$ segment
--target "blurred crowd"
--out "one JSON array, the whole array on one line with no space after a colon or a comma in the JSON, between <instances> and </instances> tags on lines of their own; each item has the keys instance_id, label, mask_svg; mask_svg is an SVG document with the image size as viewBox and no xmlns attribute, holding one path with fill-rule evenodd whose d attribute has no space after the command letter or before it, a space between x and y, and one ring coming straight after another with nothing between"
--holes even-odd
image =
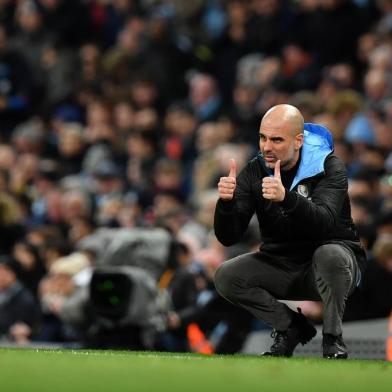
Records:
<instances>
[{"instance_id":1,"label":"blurred crowd","mask_svg":"<svg viewBox=\"0 0 392 392\"><path fill-rule=\"evenodd\" d=\"M259 248L258 231L252 226L241 243L225 249L213 235L213 218L219 177L228 173L229 159L234 157L241 167L258 152L258 125L263 114L274 104L289 103L299 107L306 120L327 126L333 134L336 154L347 164L352 215L370 260L362 284L347 305L346 320L387 317L392 306L392 0L0 0L0 336L3 341L26 345L36 341L94 347L121 347L204 352L238 352L250 330L264 327L245 312L220 299L213 286L214 271L227 258ZM321 317L320 303L302 303L303 311L317 322ZM132 282L133 294L119 290L112 294L114 282L121 287L121 273ZM140 310L131 308L144 299L135 296L140 291L146 295ZM130 302L120 310L124 295ZM141 259L149 265L155 268L142 268Z\"/></svg>"}]
</instances>

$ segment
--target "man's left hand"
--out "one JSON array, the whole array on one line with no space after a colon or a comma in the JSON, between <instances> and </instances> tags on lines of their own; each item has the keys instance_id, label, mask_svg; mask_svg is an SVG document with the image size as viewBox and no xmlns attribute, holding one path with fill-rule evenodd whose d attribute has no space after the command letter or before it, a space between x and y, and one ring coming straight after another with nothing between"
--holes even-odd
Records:
<instances>
[{"instance_id":1,"label":"man's left hand","mask_svg":"<svg viewBox=\"0 0 392 392\"><path fill-rule=\"evenodd\" d=\"M274 202L280 202L284 200L285 194L285 189L281 181L280 166L281 161L279 160L275 163L274 173L274 177L264 177L262 181L262 194L265 199L270 200Z\"/></svg>"}]
</instances>

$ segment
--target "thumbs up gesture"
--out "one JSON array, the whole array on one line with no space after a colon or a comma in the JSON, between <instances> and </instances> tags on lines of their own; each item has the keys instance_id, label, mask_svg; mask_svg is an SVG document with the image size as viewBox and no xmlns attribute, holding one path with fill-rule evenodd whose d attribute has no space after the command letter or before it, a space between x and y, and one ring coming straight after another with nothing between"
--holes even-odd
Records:
<instances>
[{"instance_id":1,"label":"thumbs up gesture","mask_svg":"<svg viewBox=\"0 0 392 392\"><path fill-rule=\"evenodd\" d=\"M218 185L219 197L223 200L224 200L228 201L233 199L236 186L236 173L237 169L236 166L236 162L233 158L230 161L230 169L229 173L227 177L221 177L219 182Z\"/></svg>"},{"instance_id":2,"label":"thumbs up gesture","mask_svg":"<svg viewBox=\"0 0 392 392\"><path fill-rule=\"evenodd\" d=\"M281 161L279 160L275 163L274 172L274 177L264 177L262 181L262 194L264 198L272 201L277 202L283 201L285 194L285 189L281 181L280 165Z\"/></svg>"}]
</instances>

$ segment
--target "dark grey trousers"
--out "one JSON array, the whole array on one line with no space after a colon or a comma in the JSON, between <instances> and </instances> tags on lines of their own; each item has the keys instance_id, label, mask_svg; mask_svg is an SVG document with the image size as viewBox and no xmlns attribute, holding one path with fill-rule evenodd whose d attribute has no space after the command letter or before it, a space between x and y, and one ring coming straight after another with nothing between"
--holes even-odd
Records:
<instances>
[{"instance_id":1,"label":"dark grey trousers","mask_svg":"<svg viewBox=\"0 0 392 392\"><path fill-rule=\"evenodd\" d=\"M218 292L229 301L248 310L259 319L275 329L283 331L287 329L292 321L293 311L278 300L309 300L322 301L324 306L323 325L323 333L338 335L342 333L342 319L347 298L355 289L358 279L359 269L353 252L344 245L336 244L325 244L316 249L311 260L307 263L299 264L258 252L241 255L225 262L217 270L215 276L215 285Z\"/></svg>"}]
</instances>

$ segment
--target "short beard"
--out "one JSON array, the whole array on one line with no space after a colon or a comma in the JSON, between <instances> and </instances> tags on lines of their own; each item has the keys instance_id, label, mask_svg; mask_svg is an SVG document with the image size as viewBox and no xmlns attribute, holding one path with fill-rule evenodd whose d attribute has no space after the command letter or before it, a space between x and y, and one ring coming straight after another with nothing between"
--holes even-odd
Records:
<instances>
[{"instance_id":1,"label":"short beard","mask_svg":"<svg viewBox=\"0 0 392 392\"><path fill-rule=\"evenodd\" d=\"M297 162L298 161L293 158L292 160L285 161L281 161L281 170L283 171L287 171L291 169L296 165Z\"/></svg>"}]
</instances>

